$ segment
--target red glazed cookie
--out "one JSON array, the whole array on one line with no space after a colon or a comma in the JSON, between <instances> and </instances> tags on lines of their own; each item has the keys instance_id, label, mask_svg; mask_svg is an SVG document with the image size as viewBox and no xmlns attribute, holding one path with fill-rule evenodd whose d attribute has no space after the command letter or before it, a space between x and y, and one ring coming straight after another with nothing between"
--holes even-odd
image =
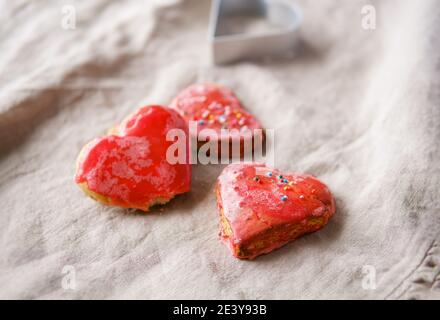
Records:
<instances>
[{"instance_id":1,"label":"red glazed cookie","mask_svg":"<svg viewBox=\"0 0 440 320\"><path fill-rule=\"evenodd\" d=\"M243 139L252 139L256 129L260 129L262 133L262 127L258 120L251 114L245 110L238 99L232 91L226 87L215 84L205 84L194 84L183 90L171 103L171 107L180 113L186 120L197 122L198 146L200 147L202 142L210 140L200 133L202 129L212 129L217 133L219 141L227 139L230 142L235 141L241 141L241 151L243 151ZM221 129L234 129L240 136L231 134L220 136ZM219 142L219 149L221 145Z\"/></svg>"},{"instance_id":2,"label":"red glazed cookie","mask_svg":"<svg viewBox=\"0 0 440 320\"><path fill-rule=\"evenodd\" d=\"M259 255L268 253L278 248L304 234L316 231L324 226L335 212L335 203L332 195L327 187L313 176L293 174L283 174L278 171L259 164L233 164L226 167L219 177L216 191L218 205L220 212L220 237L228 246L235 257L245 259L253 259Z\"/></svg>"},{"instance_id":3,"label":"red glazed cookie","mask_svg":"<svg viewBox=\"0 0 440 320\"><path fill-rule=\"evenodd\" d=\"M171 129L182 129L188 138L188 130L185 120L173 110L160 106L146 106L137 111L124 120L120 126L112 130L113 134L93 140L83 148L78 159L75 180L87 195L102 203L127 208L134 208L146 211L153 205L166 203L176 195L187 192L190 190L191 167L188 160L188 150L186 150L187 160L184 164L170 164L166 158L167 148L174 142L166 140L166 134ZM188 140L185 145L188 149Z\"/></svg>"}]
</instances>

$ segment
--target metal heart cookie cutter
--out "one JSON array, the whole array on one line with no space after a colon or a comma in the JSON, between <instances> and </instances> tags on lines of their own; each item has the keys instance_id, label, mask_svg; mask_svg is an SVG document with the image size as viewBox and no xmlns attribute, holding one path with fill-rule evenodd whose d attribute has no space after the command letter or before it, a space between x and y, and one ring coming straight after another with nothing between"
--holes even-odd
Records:
<instances>
[{"instance_id":1,"label":"metal heart cookie cutter","mask_svg":"<svg viewBox=\"0 0 440 320\"><path fill-rule=\"evenodd\" d=\"M302 14L299 8L291 3L281 0L213 0L211 9L210 24L210 41L212 52L212 59L215 64L222 64L232 62L246 58L252 58L280 53L288 50L292 48L297 39L297 31L302 21Z\"/></svg>"}]
</instances>

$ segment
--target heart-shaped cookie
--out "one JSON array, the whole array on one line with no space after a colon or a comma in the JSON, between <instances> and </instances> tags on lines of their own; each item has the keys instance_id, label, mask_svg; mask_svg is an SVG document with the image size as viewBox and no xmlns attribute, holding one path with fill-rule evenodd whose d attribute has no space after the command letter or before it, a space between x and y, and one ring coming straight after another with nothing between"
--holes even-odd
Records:
<instances>
[{"instance_id":1,"label":"heart-shaped cookie","mask_svg":"<svg viewBox=\"0 0 440 320\"><path fill-rule=\"evenodd\" d=\"M244 259L252 259L259 255L267 253L306 233L315 231L323 227L335 212L335 204L332 194L326 186L314 177L310 175L286 174L261 164L248 163L244 164L232 164L226 167L219 177L216 192L218 205L220 212L220 237L228 246L234 256Z\"/></svg>"},{"instance_id":2,"label":"heart-shaped cookie","mask_svg":"<svg viewBox=\"0 0 440 320\"><path fill-rule=\"evenodd\" d=\"M175 97L170 106L178 112L188 121L193 121L197 122L197 132L190 132L190 134L196 134L199 148L206 141L217 141L219 145L218 149L221 150L221 141L226 140L231 143L235 142L240 144L240 149L243 150L244 140L254 138L256 134L260 134L262 139L264 138L261 124L254 116L245 110L236 96L229 88L216 84L207 83L203 84L194 84L185 89ZM211 129L216 133L216 137L208 136ZM227 129L226 134L222 133L221 129ZM203 131L203 129L210 129L210 131ZM255 129L261 129L256 132Z\"/></svg>"},{"instance_id":3,"label":"heart-shaped cookie","mask_svg":"<svg viewBox=\"0 0 440 320\"><path fill-rule=\"evenodd\" d=\"M102 203L127 208L134 208L146 211L153 205L166 203L176 195L190 191L191 167L188 160L189 154L188 128L184 119L173 110L162 106L147 106L140 109L125 119L110 135L98 138L87 144L82 150L78 159L75 181L87 195ZM171 164L167 159L167 149L174 142L166 140L167 132L172 129L179 129L186 133L186 162Z\"/></svg>"}]
</instances>

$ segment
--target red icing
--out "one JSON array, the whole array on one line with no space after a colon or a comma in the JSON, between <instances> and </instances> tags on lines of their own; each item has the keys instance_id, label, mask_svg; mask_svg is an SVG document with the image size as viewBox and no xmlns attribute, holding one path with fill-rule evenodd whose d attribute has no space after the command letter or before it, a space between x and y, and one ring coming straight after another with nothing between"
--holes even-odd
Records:
<instances>
[{"instance_id":1,"label":"red icing","mask_svg":"<svg viewBox=\"0 0 440 320\"><path fill-rule=\"evenodd\" d=\"M234 244L251 240L266 230L289 224L298 224L305 223L309 218L314 217L319 218L324 216L327 220L335 211L335 205L333 197L327 187L313 176L309 175L285 174L260 164L232 164L225 168L218 179L218 206L223 209L223 214L228 221L233 233L232 237L223 237L234 252ZM259 253L266 253L286 243L286 239L280 239L280 241L267 248ZM319 229L314 227L314 230L305 230L305 233ZM267 176L270 171L273 177ZM284 202L282 197L287 197ZM277 177L281 175L283 179ZM287 179L287 183L282 180Z\"/></svg>"},{"instance_id":2,"label":"red icing","mask_svg":"<svg viewBox=\"0 0 440 320\"><path fill-rule=\"evenodd\" d=\"M239 100L231 90L225 87L214 84L194 84L183 90L171 103L171 107L178 111L183 117L189 121L198 121L198 130L209 128L215 130L219 135L221 129L236 129L242 132L262 128L261 124L248 112L243 108Z\"/></svg>"},{"instance_id":3,"label":"red icing","mask_svg":"<svg viewBox=\"0 0 440 320\"><path fill-rule=\"evenodd\" d=\"M175 128L184 130L188 138L188 129L185 121L173 110L160 106L146 106L137 111L124 120L117 130L117 135L111 135L95 139L83 150L75 178L76 183L87 183L88 188L94 192L111 199L112 204L124 207L146 209L158 199L170 199L175 195L189 191L191 174L191 167L188 161L184 164L169 164L166 159L166 151L173 141L165 141L168 130ZM186 154L188 159L188 140Z\"/></svg>"}]
</instances>

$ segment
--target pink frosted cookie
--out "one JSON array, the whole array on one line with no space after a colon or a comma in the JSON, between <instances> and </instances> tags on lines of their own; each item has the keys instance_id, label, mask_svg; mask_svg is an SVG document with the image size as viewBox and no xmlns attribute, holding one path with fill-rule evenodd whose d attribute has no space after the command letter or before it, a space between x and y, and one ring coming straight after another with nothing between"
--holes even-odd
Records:
<instances>
[{"instance_id":1,"label":"pink frosted cookie","mask_svg":"<svg viewBox=\"0 0 440 320\"><path fill-rule=\"evenodd\" d=\"M217 138L213 139L217 141L219 150L221 150L221 141L225 140L228 142L237 141L240 145L240 153L243 154L245 138L251 140L255 138L255 134L259 134L263 141L264 135L260 122L251 114L245 110L236 96L229 88L216 84L205 83L192 85L180 92L171 103L171 107L177 111L188 121L195 121L197 125L198 148L212 138L203 133L203 129L210 129L217 133ZM221 129L227 129L229 133L221 135ZM254 130L259 128L259 132Z\"/></svg>"},{"instance_id":2,"label":"pink frosted cookie","mask_svg":"<svg viewBox=\"0 0 440 320\"><path fill-rule=\"evenodd\" d=\"M185 120L173 110L162 106L146 106L137 111L124 120L120 126L113 130L114 134L95 139L83 148L78 158L75 181L87 195L102 203L127 208L136 208L147 212L152 205L166 203L176 195L190 191L191 169L188 159L185 163L170 164L166 158L167 149L174 142L165 140L167 132L172 129L182 129L188 136L188 130Z\"/></svg>"},{"instance_id":3,"label":"pink frosted cookie","mask_svg":"<svg viewBox=\"0 0 440 320\"><path fill-rule=\"evenodd\" d=\"M316 231L323 227L335 212L335 203L332 195L327 187L312 175L301 175L290 173L283 173L260 164L248 164L233 164L226 167L218 178L218 182L216 192L218 205L220 212L220 235L235 257L245 259L253 259L259 255L267 253L278 248L304 234Z\"/></svg>"}]
</instances>

